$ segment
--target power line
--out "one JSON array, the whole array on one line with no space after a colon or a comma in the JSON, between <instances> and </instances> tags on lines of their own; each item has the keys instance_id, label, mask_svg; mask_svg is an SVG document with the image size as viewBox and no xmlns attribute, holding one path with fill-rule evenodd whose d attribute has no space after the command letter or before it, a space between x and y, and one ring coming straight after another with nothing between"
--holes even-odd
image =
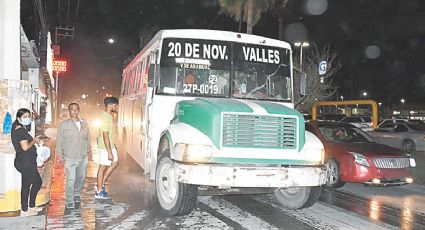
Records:
<instances>
[{"instance_id":1,"label":"power line","mask_svg":"<svg viewBox=\"0 0 425 230\"><path fill-rule=\"evenodd\" d=\"M67 26L69 26L69 22L70 8L70 0L68 0L67 15Z\"/></svg>"},{"instance_id":2,"label":"power line","mask_svg":"<svg viewBox=\"0 0 425 230\"><path fill-rule=\"evenodd\" d=\"M34 0L34 4L37 10L40 20L41 28L43 32L46 32L47 30L46 22L46 18L41 0Z\"/></svg>"},{"instance_id":3,"label":"power line","mask_svg":"<svg viewBox=\"0 0 425 230\"><path fill-rule=\"evenodd\" d=\"M61 22L61 0L58 0L58 19L59 25L63 24Z\"/></svg>"},{"instance_id":4,"label":"power line","mask_svg":"<svg viewBox=\"0 0 425 230\"><path fill-rule=\"evenodd\" d=\"M33 0L33 8L34 12L35 26L35 37L38 37L38 29L39 25L37 24L39 24L39 20L37 16L38 13L37 12L36 5L34 1L36 0Z\"/></svg>"},{"instance_id":5,"label":"power line","mask_svg":"<svg viewBox=\"0 0 425 230\"><path fill-rule=\"evenodd\" d=\"M80 0L77 0L77 4L75 16L74 21L74 25L75 27L76 23L78 15L79 8Z\"/></svg>"}]
</instances>

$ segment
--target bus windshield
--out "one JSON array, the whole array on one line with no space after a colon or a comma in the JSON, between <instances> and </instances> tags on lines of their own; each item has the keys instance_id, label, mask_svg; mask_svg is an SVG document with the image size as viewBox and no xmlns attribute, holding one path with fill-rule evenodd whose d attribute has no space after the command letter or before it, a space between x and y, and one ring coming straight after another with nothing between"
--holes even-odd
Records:
<instances>
[{"instance_id":1,"label":"bus windshield","mask_svg":"<svg viewBox=\"0 0 425 230\"><path fill-rule=\"evenodd\" d=\"M290 61L289 50L282 48L213 40L207 40L167 38L163 41L160 65L160 79L157 93L162 94L168 94L185 96L216 97L229 97L260 100L279 100L290 101L292 96L291 93Z\"/></svg>"},{"instance_id":2,"label":"bus windshield","mask_svg":"<svg viewBox=\"0 0 425 230\"><path fill-rule=\"evenodd\" d=\"M256 99L277 100L291 100L291 87L289 50L281 48L244 44L234 44L234 68L232 92L232 96L238 98Z\"/></svg>"}]
</instances>

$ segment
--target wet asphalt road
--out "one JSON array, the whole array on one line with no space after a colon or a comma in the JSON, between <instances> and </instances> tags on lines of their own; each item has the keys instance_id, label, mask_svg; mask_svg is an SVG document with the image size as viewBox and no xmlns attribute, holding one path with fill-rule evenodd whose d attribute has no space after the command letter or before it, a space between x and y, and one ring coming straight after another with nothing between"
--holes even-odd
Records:
<instances>
[{"instance_id":1,"label":"wet asphalt road","mask_svg":"<svg viewBox=\"0 0 425 230\"><path fill-rule=\"evenodd\" d=\"M113 200L94 200L94 187L97 169L97 164L91 160L89 167L81 203L76 203L76 209L70 210L64 210L64 188L63 168L55 168L50 206L47 211L46 229L401 229L425 229L425 187L416 185L387 188L372 188L356 184L348 184L341 189L324 189L318 203L307 209L293 211L282 209L272 195L242 195L220 196L206 196L198 198L199 202L197 207L190 215L177 217L168 217L160 209L154 194L154 185L144 177L142 169L129 156L121 154L119 167L112 175L107 186Z\"/></svg>"}]
</instances>

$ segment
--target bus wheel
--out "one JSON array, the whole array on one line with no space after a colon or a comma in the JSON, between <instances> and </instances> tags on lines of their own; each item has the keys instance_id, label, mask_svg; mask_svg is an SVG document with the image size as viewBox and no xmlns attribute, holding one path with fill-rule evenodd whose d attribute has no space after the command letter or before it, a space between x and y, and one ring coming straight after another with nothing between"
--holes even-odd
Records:
<instances>
[{"instance_id":1,"label":"bus wheel","mask_svg":"<svg viewBox=\"0 0 425 230\"><path fill-rule=\"evenodd\" d=\"M167 214L172 216L183 215L189 214L195 207L197 202L197 195L198 187L194 185L180 183L176 180L175 175L174 163L168 155L162 155L159 160L157 165L155 179L156 194L158 198L160 205L165 211Z\"/></svg>"},{"instance_id":2,"label":"bus wheel","mask_svg":"<svg viewBox=\"0 0 425 230\"><path fill-rule=\"evenodd\" d=\"M320 195L321 191L321 187L292 187L288 188L281 188L274 191L274 195L275 197L283 207L292 210L296 209L307 208L313 205L318 199Z\"/></svg>"}]
</instances>

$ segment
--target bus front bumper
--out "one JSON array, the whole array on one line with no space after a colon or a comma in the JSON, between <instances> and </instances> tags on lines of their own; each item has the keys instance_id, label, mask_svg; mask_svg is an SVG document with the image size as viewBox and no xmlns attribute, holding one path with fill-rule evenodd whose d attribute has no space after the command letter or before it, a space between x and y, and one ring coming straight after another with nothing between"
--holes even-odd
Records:
<instances>
[{"instance_id":1,"label":"bus front bumper","mask_svg":"<svg viewBox=\"0 0 425 230\"><path fill-rule=\"evenodd\" d=\"M274 187L279 188L301 186L320 186L326 183L326 168L323 166L307 166L285 167L247 166L224 165L216 164L184 164L175 162L177 182L189 184L210 186L227 187Z\"/></svg>"}]
</instances>

